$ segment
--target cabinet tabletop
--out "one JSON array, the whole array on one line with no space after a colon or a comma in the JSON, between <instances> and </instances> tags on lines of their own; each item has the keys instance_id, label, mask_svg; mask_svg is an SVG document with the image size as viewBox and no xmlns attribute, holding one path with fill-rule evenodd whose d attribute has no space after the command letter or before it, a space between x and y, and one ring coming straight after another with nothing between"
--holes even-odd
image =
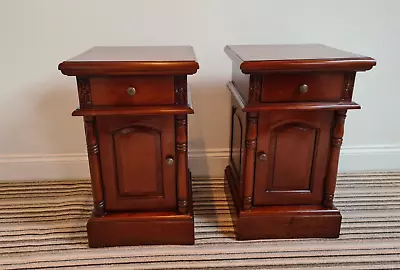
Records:
<instances>
[{"instance_id":1,"label":"cabinet tabletop","mask_svg":"<svg viewBox=\"0 0 400 270\"><path fill-rule=\"evenodd\" d=\"M75 76L86 75L123 75L146 74L194 74L199 68L192 46L121 46L119 47L95 47L79 55L61 63L58 68L63 74Z\"/></svg>"},{"instance_id":2,"label":"cabinet tabletop","mask_svg":"<svg viewBox=\"0 0 400 270\"><path fill-rule=\"evenodd\" d=\"M225 47L225 51L232 60L239 64L244 73L271 71L322 69L330 69L345 70L364 71L372 68L376 63L373 58L344 51L320 44L294 44L292 45L230 45Z\"/></svg>"}]
</instances>

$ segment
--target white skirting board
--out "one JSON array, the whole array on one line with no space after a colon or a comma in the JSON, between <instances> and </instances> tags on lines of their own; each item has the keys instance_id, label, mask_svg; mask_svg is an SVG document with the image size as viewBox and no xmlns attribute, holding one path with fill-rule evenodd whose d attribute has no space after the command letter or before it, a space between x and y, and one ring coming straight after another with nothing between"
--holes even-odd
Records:
<instances>
[{"instance_id":1,"label":"white skirting board","mask_svg":"<svg viewBox=\"0 0 400 270\"><path fill-rule=\"evenodd\" d=\"M48 180L85 179L89 178L89 172L87 160L87 155L84 153L76 154L54 154L32 155L0 155L0 180ZM400 170L400 146L388 145L377 145L375 146L342 147L339 170L341 172L376 171L389 171ZM189 150L189 165L193 176L210 177L223 177L224 169L228 163L229 149L221 149L199 150Z\"/></svg>"}]
</instances>

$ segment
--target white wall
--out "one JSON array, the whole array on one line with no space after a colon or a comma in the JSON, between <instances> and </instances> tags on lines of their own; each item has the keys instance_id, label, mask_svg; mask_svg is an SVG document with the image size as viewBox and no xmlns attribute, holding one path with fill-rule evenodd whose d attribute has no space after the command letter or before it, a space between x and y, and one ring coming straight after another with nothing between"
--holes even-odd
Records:
<instances>
[{"instance_id":1,"label":"white wall","mask_svg":"<svg viewBox=\"0 0 400 270\"><path fill-rule=\"evenodd\" d=\"M400 114L398 71L400 40L399 36L400 24L400 1L337 0L333 1L308 0L298 1L291 0L227 1L210 0L110 1L0 0L0 131L0 179L44 179L88 177L82 121L79 117L71 117L70 113L78 104L74 78L61 75L57 69L58 63L96 45L193 45L200 65L200 71L189 79L193 89L195 115L190 117L190 133L191 167L196 175L222 175L227 160L229 133L229 94L224 84L230 79L231 62L222 50L226 44L300 43L321 43L374 57L378 64L372 71L357 75L354 99L362 105L362 110L348 112L345 140L340 167L342 171L357 170L377 170L400 169L400 125L397 119Z\"/></svg>"}]
</instances>

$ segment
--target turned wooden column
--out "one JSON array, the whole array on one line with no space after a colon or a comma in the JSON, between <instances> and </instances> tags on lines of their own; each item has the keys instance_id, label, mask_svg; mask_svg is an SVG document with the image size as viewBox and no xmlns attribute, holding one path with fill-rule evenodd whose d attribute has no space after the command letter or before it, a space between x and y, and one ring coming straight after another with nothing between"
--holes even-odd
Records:
<instances>
[{"instance_id":1,"label":"turned wooden column","mask_svg":"<svg viewBox=\"0 0 400 270\"><path fill-rule=\"evenodd\" d=\"M187 115L178 115L175 117L176 127L176 155L177 159L178 189L178 212L181 214L186 214L188 210L188 198L189 194L188 185L188 172L187 168L188 164L187 141Z\"/></svg>"},{"instance_id":2,"label":"turned wooden column","mask_svg":"<svg viewBox=\"0 0 400 270\"><path fill-rule=\"evenodd\" d=\"M254 179L254 165L256 156L257 138L257 129L258 113L250 113L247 117L247 126L245 146L245 151L244 172L243 174L245 179ZM254 181L245 181L243 184L243 209L248 210L252 207L253 195L253 191Z\"/></svg>"},{"instance_id":3,"label":"turned wooden column","mask_svg":"<svg viewBox=\"0 0 400 270\"><path fill-rule=\"evenodd\" d=\"M333 201L336 184L337 175L338 169L338 165L340 153L340 149L342 144L343 139L342 138L344 134L344 127L346 115L346 110L341 111L336 111L335 116L334 125L332 134L331 145L330 157L328 167L324 190L324 196L323 203L325 207L332 208L333 206Z\"/></svg>"},{"instance_id":4,"label":"turned wooden column","mask_svg":"<svg viewBox=\"0 0 400 270\"><path fill-rule=\"evenodd\" d=\"M94 206L93 213L95 216L100 217L105 215L105 206L103 192L103 186L101 172L101 168L99 152L99 147L97 139L95 132L95 122L94 117L84 117L84 122L86 138L88 159L92 184L92 190Z\"/></svg>"},{"instance_id":5,"label":"turned wooden column","mask_svg":"<svg viewBox=\"0 0 400 270\"><path fill-rule=\"evenodd\" d=\"M105 208L101 170L99 147L98 140L95 132L96 128L95 117L86 116L88 117L84 117L84 125L86 137L87 150L91 179L92 193L94 206L93 213L96 217L101 217L105 215ZM80 108L85 108L91 105L91 90L89 80L89 78L85 77L76 77L77 84L78 94Z\"/></svg>"}]
</instances>

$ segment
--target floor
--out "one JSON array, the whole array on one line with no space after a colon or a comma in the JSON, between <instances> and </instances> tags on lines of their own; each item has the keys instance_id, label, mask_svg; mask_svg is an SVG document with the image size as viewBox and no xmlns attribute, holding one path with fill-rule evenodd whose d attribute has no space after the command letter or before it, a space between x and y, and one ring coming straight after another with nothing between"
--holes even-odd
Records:
<instances>
[{"instance_id":1,"label":"floor","mask_svg":"<svg viewBox=\"0 0 400 270\"><path fill-rule=\"evenodd\" d=\"M0 269L166 269L170 268L187 269L277 269L281 268L308 269L320 268L329 269L391 269L400 268L400 173L385 173L346 174L339 176L335 204L341 210L343 217L340 239L313 239L236 241L230 211L232 204L229 192L224 188L226 184L223 179L193 179L196 245L192 246L152 246L88 249L85 227L85 223L91 212L91 189L89 180L22 182L0 182Z\"/></svg>"}]
</instances>

